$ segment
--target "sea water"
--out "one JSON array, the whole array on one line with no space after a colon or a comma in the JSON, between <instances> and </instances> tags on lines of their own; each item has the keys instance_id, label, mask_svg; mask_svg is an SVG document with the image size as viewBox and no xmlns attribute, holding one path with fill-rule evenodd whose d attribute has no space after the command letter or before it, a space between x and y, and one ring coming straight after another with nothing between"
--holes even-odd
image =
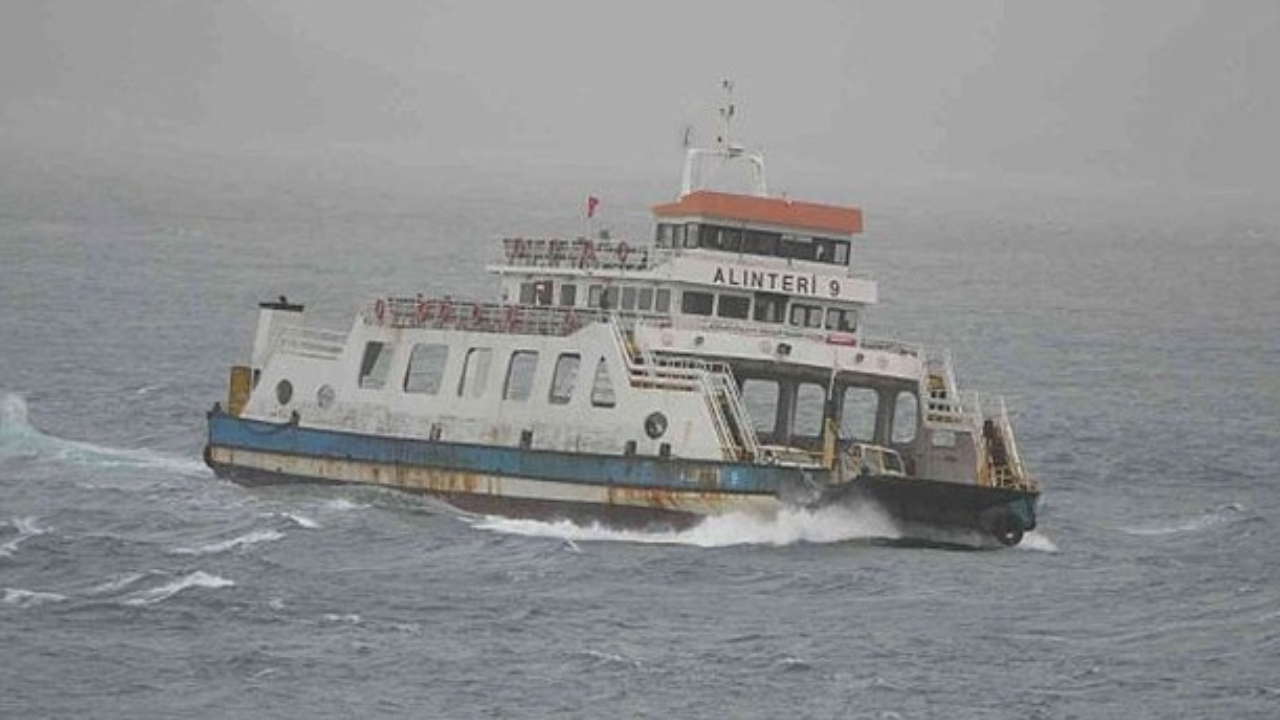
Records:
<instances>
[{"instance_id":1,"label":"sea water","mask_svg":"<svg viewBox=\"0 0 1280 720\"><path fill-rule=\"evenodd\" d=\"M1026 462L1044 485L1041 526L1014 550L967 552L892 546L893 524L873 514L793 513L771 522L729 516L680 533L649 534L459 515L428 500L375 489L316 487L245 489L215 478L200 463L205 411L224 396L228 366L247 356L257 302L285 293L330 326L344 329L356 305L379 291L470 296L496 287L482 272L501 235L582 232L575 184L557 195L511 179L464 182L425 171L423 183L372 186L342 178L175 183L142 175L7 177L0 217L0 718L34 717L995 718L1280 717L1280 409L1280 223L1265 210L1232 199L1058 192L964 195L964 189L928 190L866 202L868 234L854 261L880 279L883 302L866 320L869 333L952 347L962 384L1006 393ZM668 199L624 188L606 196L604 219L626 238L645 233L645 203ZM821 199L847 199L846 188L820 187Z\"/></svg>"}]
</instances>

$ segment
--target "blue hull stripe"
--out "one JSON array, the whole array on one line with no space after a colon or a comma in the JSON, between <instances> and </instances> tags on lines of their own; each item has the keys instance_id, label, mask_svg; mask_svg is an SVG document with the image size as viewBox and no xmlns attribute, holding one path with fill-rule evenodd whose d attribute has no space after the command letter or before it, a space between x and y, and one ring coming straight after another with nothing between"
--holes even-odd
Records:
<instances>
[{"instance_id":1,"label":"blue hull stripe","mask_svg":"<svg viewBox=\"0 0 1280 720\"><path fill-rule=\"evenodd\" d=\"M595 455L410 439L315 429L250 420L214 413L209 416L209 445L214 446L306 457L346 460L396 466L431 468L601 486L712 492L751 495L775 495L779 487L801 479L797 469L647 456Z\"/></svg>"}]
</instances>

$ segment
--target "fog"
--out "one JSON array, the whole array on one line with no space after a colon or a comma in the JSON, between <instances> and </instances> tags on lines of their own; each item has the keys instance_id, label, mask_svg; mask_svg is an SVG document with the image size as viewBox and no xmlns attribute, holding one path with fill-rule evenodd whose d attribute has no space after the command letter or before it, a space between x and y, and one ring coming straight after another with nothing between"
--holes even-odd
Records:
<instances>
[{"instance_id":1,"label":"fog","mask_svg":"<svg viewBox=\"0 0 1280 720\"><path fill-rule=\"evenodd\" d=\"M186 159L370 162L417 168L589 168L601 173L675 176L686 126L708 137L723 78L736 81L740 136L768 151L774 171L909 185L942 177L1031 178L1083 187L1138 185L1280 195L1280 145L1272 136L1280 122L1280 4L1273 0L999 1L904 0L778 3L548 0L539 4L416 0L231 0L183 3L160 0L6 0L0 7L0 158L93 164L171 162Z\"/></svg>"}]
</instances>

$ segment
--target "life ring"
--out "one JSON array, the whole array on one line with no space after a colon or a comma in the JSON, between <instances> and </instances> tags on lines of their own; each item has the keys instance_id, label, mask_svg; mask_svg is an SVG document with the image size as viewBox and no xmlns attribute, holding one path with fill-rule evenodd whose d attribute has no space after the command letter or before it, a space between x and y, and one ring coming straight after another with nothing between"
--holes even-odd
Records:
<instances>
[{"instance_id":1,"label":"life ring","mask_svg":"<svg viewBox=\"0 0 1280 720\"><path fill-rule=\"evenodd\" d=\"M505 312L505 323L508 329L514 329L519 325L520 317L520 308L516 305L507 305Z\"/></svg>"},{"instance_id":2,"label":"life ring","mask_svg":"<svg viewBox=\"0 0 1280 720\"><path fill-rule=\"evenodd\" d=\"M446 323L451 321L454 315L454 311L452 303L448 301L444 301L441 305L439 317L440 317L441 321Z\"/></svg>"},{"instance_id":3,"label":"life ring","mask_svg":"<svg viewBox=\"0 0 1280 720\"><path fill-rule=\"evenodd\" d=\"M426 323L431 317L431 307L429 301L418 300L417 305L417 318L419 323Z\"/></svg>"},{"instance_id":4,"label":"life ring","mask_svg":"<svg viewBox=\"0 0 1280 720\"><path fill-rule=\"evenodd\" d=\"M631 250L628 244L624 241L616 245L615 252L620 264L625 265Z\"/></svg>"},{"instance_id":5,"label":"life ring","mask_svg":"<svg viewBox=\"0 0 1280 720\"><path fill-rule=\"evenodd\" d=\"M594 244L589 240L584 240L582 246L579 262L579 267L584 267L595 262L595 251Z\"/></svg>"},{"instance_id":6,"label":"life ring","mask_svg":"<svg viewBox=\"0 0 1280 720\"><path fill-rule=\"evenodd\" d=\"M374 308L374 313L378 324L382 324L384 321L386 313L386 301L382 298L378 298L375 303Z\"/></svg>"},{"instance_id":7,"label":"life ring","mask_svg":"<svg viewBox=\"0 0 1280 720\"><path fill-rule=\"evenodd\" d=\"M663 331L660 338L661 342L664 347L669 347L673 346L674 342L674 336L672 332L668 331Z\"/></svg>"},{"instance_id":8,"label":"life ring","mask_svg":"<svg viewBox=\"0 0 1280 720\"><path fill-rule=\"evenodd\" d=\"M482 306L478 303L472 304L471 315L471 323L480 323L483 317L483 311Z\"/></svg>"}]
</instances>

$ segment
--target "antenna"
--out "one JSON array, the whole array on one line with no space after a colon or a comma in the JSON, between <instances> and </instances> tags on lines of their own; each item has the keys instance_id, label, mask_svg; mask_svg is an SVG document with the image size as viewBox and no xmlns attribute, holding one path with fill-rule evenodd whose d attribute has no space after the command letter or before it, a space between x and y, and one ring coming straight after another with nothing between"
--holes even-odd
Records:
<instances>
[{"instance_id":1,"label":"antenna","mask_svg":"<svg viewBox=\"0 0 1280 720\"><path fill-rule=\"evenodd\" d=\"M749 163L753 182L753 194L766 198L768 194L765 176L765 164L763 154L759 152L748 152L744 146L734 141L732 134L732 121L736 114L736 105L733 100L733 82L727 79L720 84L725 97L719 109L720 130L714 148L693 148L691 128L686 128L685 141L686 159L682 181L681 197L690 194L700 183L698 169L699 161L705 156L717 156L724 162L742 157Z\"/></svg>"}]
</instances>

